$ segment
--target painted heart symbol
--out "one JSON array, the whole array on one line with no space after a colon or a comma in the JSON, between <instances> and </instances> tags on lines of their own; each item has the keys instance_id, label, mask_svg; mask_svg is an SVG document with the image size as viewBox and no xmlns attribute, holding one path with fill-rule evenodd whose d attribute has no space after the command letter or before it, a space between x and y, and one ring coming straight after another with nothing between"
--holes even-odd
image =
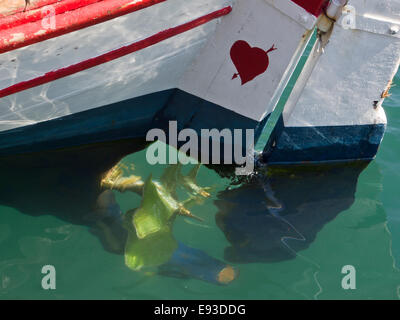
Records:
<instances>
[{"instance_id":1,"label":"painted heart symbol","mask_svg":"<svg viewBox=\"0 0 400 320\"><path fill-rule=\"evenodd\" d=\"M231 58L238 72L233 75L232 80L240 76L242 84L243 85L252 80L258 76L266 72L269 66L269 60L268 53L278 49L273 45L270 49L266 51L260 48L255 47L251 47L246 41L240 40L234 43L230 51Z\"/></svg>"}]
</instances>

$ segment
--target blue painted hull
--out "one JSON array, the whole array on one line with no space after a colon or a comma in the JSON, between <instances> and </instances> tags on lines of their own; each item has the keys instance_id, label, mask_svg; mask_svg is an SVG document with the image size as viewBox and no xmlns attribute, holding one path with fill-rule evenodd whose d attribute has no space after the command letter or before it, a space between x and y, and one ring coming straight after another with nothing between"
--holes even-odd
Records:
<instances>
[{"instance_id":1,"label":"blue painted hull","mask_svg":"<svg viewBox=\"0 0 400 320\"><path fill-rule=\"evenodd\" d=\"M375 158L386 130L386 125L382 124L370 125L325 126L311 127L285 127L281 118L264 150L263 155L264 160L271 164L291 164L314 163L327 163L346 162L362 160L369 161Z\"/></svg>"},{"instance_id":2,"label":"blue painted hull","mask_svg":"<svg viewBox=\"0 0 400 320\"><path fill-rule=\"evenodd\" d=\"M0 133L0 156L40 152L126 139L145 139L147 132L154 128L163 129L167 134L169 121L177 121L179 130L186 128L194 129L200 134L200 129L254 129L256 141L260 135L268 117L262 122L255 121L178 89L171 89L128 100L37 124L6 131ZM269 163L283 163L287 164L303 162L330 162L360 160L369 160L374 159L385 130L385 125L291 128L284 127L278 137L264 149L264 159Z\"/></svg>"}]
</instances>

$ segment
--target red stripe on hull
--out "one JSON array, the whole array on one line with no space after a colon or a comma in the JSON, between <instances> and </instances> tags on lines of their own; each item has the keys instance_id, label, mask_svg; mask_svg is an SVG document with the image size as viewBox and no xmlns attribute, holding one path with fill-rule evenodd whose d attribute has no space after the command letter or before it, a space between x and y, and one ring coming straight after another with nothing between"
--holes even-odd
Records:
<instances>
[{"instance_id":1,"label":"red stripe on hull","mask_svg":"<svg viewBox=\"0 0 400 320\"><path fill-rule=\"evenodd\" d=\"M25 6L26 4L24 0L6 0L4 3L2 8L0 8L0 19L4 17L23 12L24 12L24 8L26 13L27 12L43 7L43 6L52 4L57 2L61 0L31 0L29 5Z\"/></svg>"},{"instance_id":2,"label":"red stripe on hull","mask_svg":"<svg viewBox=\"0 0 400 320\"><path fill-rule=\"evenodd\" d=\"M327 1L328 0L291 0L295 3L303 8L310 13L316 16L317 17L320 15L324 6Z\"/></svg>"},{"instance_id":3,"label":"red stripe on hull","mask_svg":"<svg viewBox=\"0 0 400 320\"><path fill-rule=\"evenodd\" d=\"M39 20L43 18L42 10L49 7L48 5L40 7L42 8L38 10L23 11L23 9L16 13L2 18L0 20L0 31L12 28L28 23L34 22ZM67 11L71 11L103 0L82 0L78 1L74 0L62 0L64 1L53 3L49 3L54 10L56 15L61 14Z\"/></svg>"},{"instance_id":4,"label":"red stripe on hull","mask_svg":"<svg viewBox=\"0 0 400 320\"><path fill-rule=\"evenodd\" d=\"M213 20L229 14L233 9L229 6L179 26L162 31L150 37L101 55L81 62L70 66L46 73L42 76L26 81L18 83L9 87L0 90L0 98L26 90L71 75L97 66L114 60L137 51L144 49L167 39L195 28Z\"/></svg>"},{"instance_id":5,"label":"red stripe on hull","mask_svg":"<svg viewBox=\"0 0 400 320\"><path fill-rule=\"evenodd\" d=\"M136 1L128 0L104 0L78 8L77 4L70 3L71 6L75 6L76 10L68 11L68 10L61 14L54 15L55 21L55 29L50 28L46 29L43 25L43 20L49 21L50 17L41 18L37 20L36 12L31 11L28 15L24 13L24 18L30 20L29 16L33 15L32 22L28 21L27 23L20 24L17 22L13 22L17 26L0 31L0 54L9 51L52 38L74 31L116 18L117 17L137 11L167 0L140 0ZM68 7L66 3L64 6L61 2L57 10L63 10ZM38 13L42 14L40 9Z\"/></svg>"}]
</instances>

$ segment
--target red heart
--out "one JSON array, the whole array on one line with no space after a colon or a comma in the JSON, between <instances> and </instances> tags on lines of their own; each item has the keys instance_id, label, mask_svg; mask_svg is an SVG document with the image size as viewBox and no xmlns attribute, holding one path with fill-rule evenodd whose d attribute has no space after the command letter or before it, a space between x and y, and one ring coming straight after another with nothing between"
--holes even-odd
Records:
<instances>
[{"instance_id":1,"label":"red heart","mask_svg":"<svg viewBox=\"0 0 400 320\"><path fill-rule=\"evenodd\" d=\"M238 73L234 74L232 80L240 76L242 84L243 85L252 80L258 76L264 73L268 69L269 65L269 60L268 53L277 49L273 46L268 51L264 51L263 49L255 47L251 47L246 41L240 40L234 43L231 49L230 53L232 61L237 69Z\"/></svg>"}]
</instances>

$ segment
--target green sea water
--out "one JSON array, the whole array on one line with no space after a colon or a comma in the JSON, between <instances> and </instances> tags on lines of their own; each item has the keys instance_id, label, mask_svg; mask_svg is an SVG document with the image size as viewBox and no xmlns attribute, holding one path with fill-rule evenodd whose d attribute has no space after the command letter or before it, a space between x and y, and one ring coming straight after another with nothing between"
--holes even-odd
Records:
<instances>
[{"instance_id":1,"label":"green sea water","mask_svg":"<svg viewBox=\"0 0 400 320\"><path fill-rule=\"evenodd\" d=\"M123 254L112 253L109 247L113 237L99 236L82 217L91 210L91 203L95 203L97 175L117 162L118 155L112 156L113 148L107 149L108 161L99 161L96 149L90 150L90 160L80 166L76 164L80 150L74 150L76 154L58 155L60 162L51 162L48 155L8 162L10 167L2 162L0 181L0 299L400 299L400 196L400 77L396 76L391 98L387 99L384 105L388 118L388 128L377 158L365 168L351 166L339 167L328 170L280 171L243 186L230 187L230 180L221 177L209 168L201 167L198 179L198 185L212 187L211 196L203 203L194 206L191 211L205 221L201 222L177 216L173 230L175 238L186 245L201 250L209 256L234 266L239 272L238 277L228 285L218 285L190 277L184 278L130 270L125 264ZM144 150L125 157L122 161L127 165L134 164L134 174L147 178L151 174L155 180L159 179L166 167L148 165ZM113 192L123 213L140 206L141 197L131 192ZM44 290L41 285L43 275L40 271L44 265L53 265L56 270L56 290ZM356 290L344 290L342 286L342 267L352 264L356 271Z\"/></svg>"}]
</instances>

